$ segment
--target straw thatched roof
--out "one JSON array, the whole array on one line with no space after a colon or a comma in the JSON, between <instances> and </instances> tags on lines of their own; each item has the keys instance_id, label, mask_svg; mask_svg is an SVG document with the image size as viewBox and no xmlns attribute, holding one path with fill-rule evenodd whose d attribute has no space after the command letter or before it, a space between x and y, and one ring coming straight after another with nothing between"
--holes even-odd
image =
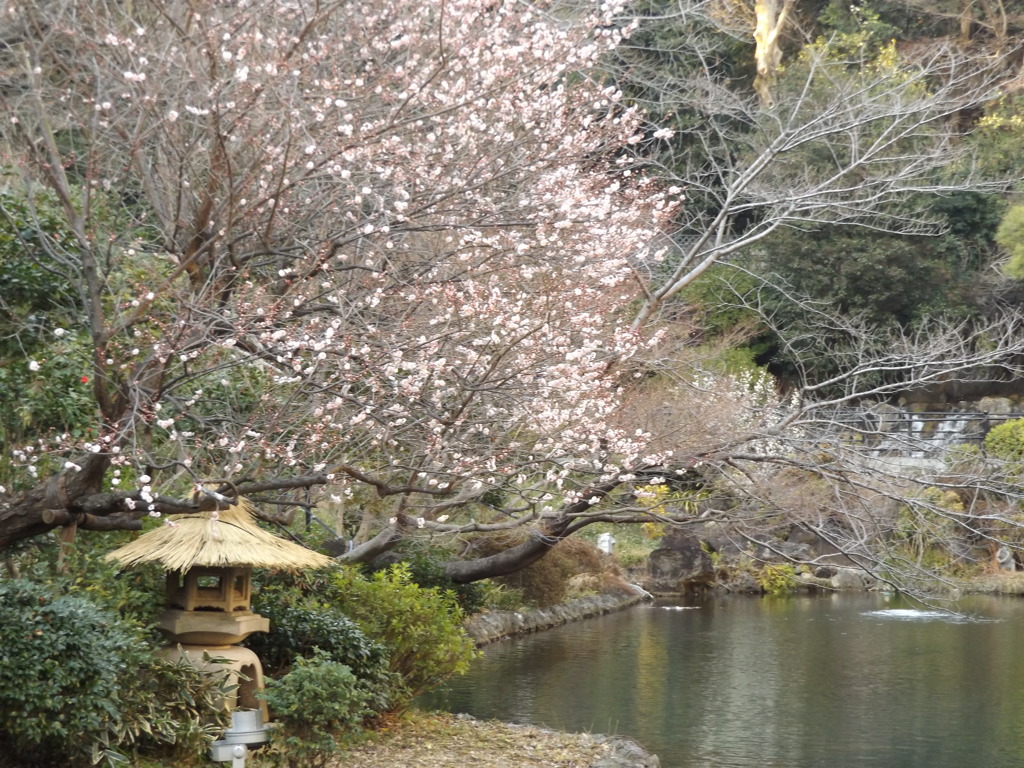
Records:
<instances>
[{"instance_id":1,"label":"straw thatched roof","mask_svg":"<svg viewBox=\"0 0 1024 768\"><path fill-rule=\"evenodd\" d=\"M251 566L297 570L323 567L333 562L331 558L274 535L260 528L253 517L250 502L240 498L226 510L170 516L167 524L145 533L130 543L108 554L107 558L127 566L148 562L158 562L168 570L185 571L195 566L229 567L234 566Z\"/></svg>"}]
</instances>

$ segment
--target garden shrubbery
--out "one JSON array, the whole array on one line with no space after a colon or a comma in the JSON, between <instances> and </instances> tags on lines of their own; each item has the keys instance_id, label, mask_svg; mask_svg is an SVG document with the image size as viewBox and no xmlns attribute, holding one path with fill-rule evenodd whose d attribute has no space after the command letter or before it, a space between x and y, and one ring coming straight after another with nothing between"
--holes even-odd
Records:
<instances>
[{"instance_id":1,"label":"garden shrubbery","mask_svg":"<svg viewBox=\"0 0 1024 768\"><path fill-rule=\"evenodd\" d=\"M267 762L287 768L316 768L327 765L337 751L352 735L360 732L364 721L379 711L378 695L346 665L333 660L328 653L316 649L310 657L298 657L291 671L278 680L268 679L263 697L283 730L265 754Z\"/></svg>"},{"instance_id":2,"label":"garden shrubbery","mask_svg":"<svg viewBox=\"0 0 1024 768\"><path fill-rule=\"evenodd\" d=\"M464 672L476 654L475 647L462 628L463 614L453 593L433 587L424 589L413 582L407 566L399 563L366 579L353 569L340 568L331 575L329 600L362 627L365 632L389 649L389 669L401 679L401 690L396 691L392 704L395 709L404 709L414 697L439 685L452 676Z\"/></svg>"},{"instance_id":3,"label":"garden shrubbery","mask_svg":"<svg viewBox=\"0 0 1024 768\"><path fill-rule=\"evenodd\" d=\"M284 727L260 759L283 768L317 768L329 764L336 750L360 731L365 720L405 709L414 697L467 668L476 651L461 627L462 614L453 592L416 585L406 565L395 565L365 577L358 569L341 566L308 574L262 574L254 609L271 619L271 632L251 635L245 643L259 655L267 670L284 674L267 681L264 696L273 718Z\"/></svg>"},{"instance_id":4,"label":"garden shrubbery","mask_svg":"<svg viewBox=\"0 0 1024 768\"><path fill-rule=\"evenodd\" d=\"M984 445L987 452L994 457L1010 462L1021 462L1024 458L1024 419L1012 419L993 427L985 437Z\"/></svg>"},{"instance_id":5,"label":"garden shrubbery","mask_svg":"<svg viewBox=\"0 0 1024 768\"><path fill-rule=\"evenodd\" d=\"M367 704L376 712L386 711L389 706L391 692L399 683L389 669L388 651L383 645L370 639L353 621L329 606L313 607L287 604L287 593L271 589L259 597L256 611L271 621L271 632L253 633L244 643L258 655L268 678L284 676L286 680L296 666L316 657L320 662L344 665L354 676L365 695Z\"/></svg>"},{"instance_id":6,"label":"garden shrubbery","mask_svg":"<svg viewBox=\"0 0 1024 768\"><path fill-rule=\"evenodd\" d=\"M140 628L93 604L87 597L57 593L51 587L20 579L0 581L0 752L16 756L24 766L85 765L105 760L110 764L124 759L124 754L159 744L181 746L188 751L204 747L210 730L216 728L216 685L190 668L186 669L155 657Z\"/></svg>"},{"instance_id":7,"label":"garden shrubbery","mask_svg":"<svg viewBox=\"0 0 1024 768\"><path fill-rule=\"evenodd\" d=\"M144 568L121 572L101 558L111 543L98 535L96 549L81 546L67 552L61 568L47 546L18 556L18 570L25 578L0 579L0 754L5 768L79 767L101 762L138 764L148 756L182 767L205 762L210 741L221 733L228 717L222 706L224 678L212 680L185 662L170 662L154 655L160 641L150 627L163 602L162 575ZM467 668L476 650L461 628L462 613L454 593L438 588L417 586L407 566L393 566L367 577L356 568L340 567L306 574L258 573L254 609L271 620L271 632L251 634L246 643L259 655L266 671L266 700L279 727L270 748L261 751L259 764L309 768L324 764L367 720L407 708L413 697Z\"/></svg>"},{"instance_id":8,"label":"garden shrubbery","mask_svg":"<svg viewBox=\"0 0 1024 768\"><path fill-rule=\"evenodd\" d=\"M364 647L355 641L348 619L371 641L383 648L387 659L387 711L399 711L407 707L414 697L438 685L453 675L465 671L475 654L474 645L462 629L462 612L453 593L436 587L424 588L414 583L407 564L396 564L366 577L357 569L344 566L298 577L273 576L259 594L258 609L272 615L276 610L295 617L303 629L272 628L268 640L249 638L254 643L267 643L276 647L272 658L280 661L309 655L310 649L317 648L328 652L333 660L348 664L358 676L378 656L346 653ZM340 647L328 637L336 626L346 638Z\"/></svg>"}]
</instances>

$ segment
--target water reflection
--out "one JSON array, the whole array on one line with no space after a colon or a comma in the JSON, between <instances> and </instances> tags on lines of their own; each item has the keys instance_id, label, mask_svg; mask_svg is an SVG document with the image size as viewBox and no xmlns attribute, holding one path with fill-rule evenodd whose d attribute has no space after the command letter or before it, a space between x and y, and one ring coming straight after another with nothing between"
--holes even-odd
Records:
<instances>
[{"instance_id":1,"label":"water reflection","mask_svg":"<svg viewBox=\"0 0 1024 768\"><path fill-rule=\"evenodd\" d=\"M666 610L664 606L649 605L488 647L471 672L426 703L487 718L540 724L560 729L623 733L658 753L665 768L817 768L821 766L875 766L887 768L945 768L1022 766L1024 757L1024 654L1015 651L1024 623L1024 599L975 598L963 608L990 621L962 621L952 614L885 602L879 595L835 595L777 600L723 598L701 603L696 610Z\"/></svg>"}]
</instances>

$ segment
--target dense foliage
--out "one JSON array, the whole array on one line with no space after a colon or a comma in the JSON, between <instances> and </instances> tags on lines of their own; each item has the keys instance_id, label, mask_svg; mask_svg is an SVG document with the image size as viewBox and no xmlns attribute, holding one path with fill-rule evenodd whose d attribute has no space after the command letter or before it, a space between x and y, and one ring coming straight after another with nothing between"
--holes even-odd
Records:
<instances>
[{"instance_id":1,"label":"dense foliage","mask_svg":"<svg viewBox=\"0 0 1024 768\"><path fill-rule=\"evenodd\" d=\"M401 683L390 702L393 707L402 709L417 695L435 687L454 674L465 671L476 652L473 644L461 628L462 613L453 594L434 587L422 588L413 583L406 565L396 565L365 578L352 568L340 568L330 575L316 592L320 599L333 606L355 621L368 636L387 648L390 670Z\"/></svg>"},{"instance_id":2,"label":"dense foliage","mask_svg":"<svg viewBox=\"0 0 1024 768\"><path fill-rule=\"evenodd\" d=\"M987 452L994 457L1015 463L1020 463L1024 458L1024 419L1013 419L994 426L985 437L984 445Z\"/></svg>"},{"instance_id":3,"label":"dense foliage","mask_svg":"<svg viewBox=\"0 0 1024 768\"><path fill-rule=\"evenodd\" d=\"M77 319L82 304L73 284L64 275L48 267L43 256L50 244L67 244L74 240L53 199L42 194L27 198L11 192L0 175L0 451L6 458L14 449L42 434L69 434L83 440L93 424L95 407L89 385L91 370L88 351L88 338ZM0 482L10 482L9 467L0 471Z\"/></svg>"},{"instance_id":4,"label":"dense foliage","mask_svg":"<svg viewBox=\"0 0 1024 768\"><path fill-rule=\"evenodd\" d=\"M266 752L267 762L289 768L319 768L330 764L341 746L354 735L360 732L364 721L377 712L372 703L373 694L348 666L331 658L330 654L317 650L309 657L297 657L294 668L278 680L269 680L263 697L283 731Z\"/></svg>"},{"instance_id":5,"label":"dense foliage","mask_svg":"<svg viewBox=\"0 0 1024 768\"><path fill-rule=\"evenodd\" d=\"M301 576L267 575L253 606L275 620L270 633L247 640L272 669L288 669L299 657L310 657L315 650L321 651L326 659L345 664L374 693L369 702L379 712L404 709L414 697L465 670L476 651L461 627L462 612L453 593L434 587L421 587L412 581L408 565L400 564L363 576L358 569L344 566Z\"/></svg>"},{"instance_id":6,"label":"dense foliage","mask_svg":"<svg viewBox=\"0 0 1024 768\"><path fill-rule=\"evenodd\" d=\"M7 756L15 755L25 766L88 765L101 760L115 764L127 753L159 744L176 745L186 750L201 749L217 728L217 686L188 665L177 665L154 657L154 650L137 627L96 606L86 597L64 594L26 580L0 580L0 741Z\"/></svg>"}]
</instances>

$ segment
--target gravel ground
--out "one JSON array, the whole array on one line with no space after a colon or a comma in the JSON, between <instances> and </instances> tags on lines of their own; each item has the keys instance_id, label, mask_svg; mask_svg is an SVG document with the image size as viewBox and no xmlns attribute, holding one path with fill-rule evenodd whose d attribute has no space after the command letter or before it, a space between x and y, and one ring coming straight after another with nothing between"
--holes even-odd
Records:
<instances>
[{"instance_id":1,"label":"gravel ground","mask_svg":"<svg viewBox=\"0 0 1024 768\"><path fill-rule=\"evenodd\" d=\"M592 768L610 758L614 750L606 738L587 734L570 734L526 726L521 726L443 714L412 712L393 727L374 733L368 741L346 751L337 762L337 768L560 768Z\"/></svg>"}]
</instances>

